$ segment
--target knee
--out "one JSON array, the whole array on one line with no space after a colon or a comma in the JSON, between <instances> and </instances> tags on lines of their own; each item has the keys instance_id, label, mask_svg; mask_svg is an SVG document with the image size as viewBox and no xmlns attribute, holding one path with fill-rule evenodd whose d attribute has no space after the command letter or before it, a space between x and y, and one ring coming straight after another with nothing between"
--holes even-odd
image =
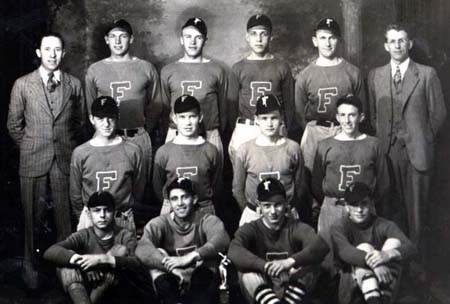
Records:
<instances>
[{"instance_id":1,"label":"knee","mask_svg":"<svg viewBox=\"0 0 450 304\"><path fill-rule=\"evenodd\" d=\"M80 283L80 284L84 283L84 280L79 270L75 269L67 268L61 268L59 271L61 281L63 288L67 291L72 284Z\"/></svg>"},{"instance_id":2,"label":"knee","mask_svg":"<svg viewBox=\"0 0 450 304\"><path fill-rule=\"evenodd\" d=\"M370 252L374 250L374 247L370 244L366 243L363 243L359 244L356 248L358 249L366 252Z\"/></svg>"},{"instance_id":3,"label":"knee","mask_svg":"<svg viewBox=\"0 0 450 304\"><path fill-rule=\"evenodd\" d=\"M158 294L163 295L165 295L178 292L178 287L179 283L177 279L174 275L165 273L157 277L154 281L154 285L156 290Z\"/></svg>"},{"instance_id":4,"label":"knee","mask_svg":"<svg viewBox=\"0 0 450 304\"><path fill-rule=\"evenodd\" d=\"M388 238L383 245L382 250L388 250L398 248L401 246L401 241L399 239L393 238Z\"/></svg>"}]
</instances>

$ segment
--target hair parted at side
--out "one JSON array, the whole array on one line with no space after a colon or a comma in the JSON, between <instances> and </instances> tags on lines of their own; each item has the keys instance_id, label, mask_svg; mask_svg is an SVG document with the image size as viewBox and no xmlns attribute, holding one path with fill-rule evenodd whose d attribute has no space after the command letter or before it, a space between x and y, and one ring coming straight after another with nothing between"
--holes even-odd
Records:
<instances>
[{"instance_id":1,"label":"hair parted at side","mask_svg":"<svg viewBox=\"0 0 450 304\"><path fill-rule=\"evenodd\" d=\"M386 26L385 32L384 33L386 41L387 39L387 33L391 30L399 31L403 31L407 33L408 39L412 39L413 37L413 32L411 26L405 23L400 23L400 22L398 23L392 23Z\"/></svg>"},{"instance_id":2,"label":"hair parted at side","mask_svg":"<svg viewBox=\"0 0 450 304\"><path fill-rule=\"evenodd\" d=\"M54 37L58 38L61 42L63 50L64 48L65 50L65 43L64 39L60 33L52 31L46 31L41 34L40 34L36 44L36 49L40 49L42 42L45 37Z\"/></svg>"}]
</instances>

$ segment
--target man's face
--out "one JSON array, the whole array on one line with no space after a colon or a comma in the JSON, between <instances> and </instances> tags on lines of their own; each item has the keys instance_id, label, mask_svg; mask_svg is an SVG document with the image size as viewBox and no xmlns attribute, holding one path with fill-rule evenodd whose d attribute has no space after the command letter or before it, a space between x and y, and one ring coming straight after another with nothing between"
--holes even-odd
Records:
<instances>
[{"instance_id":1,"label":"man's face","mask_svg":"<svg viewBox=\"0 0 450 304\"><path fill-rule=\"evenodd\" d=\"M52 72L58 69L60 65L61 61L64 56L65 52L62 45L62 41L58 37L52 36L48 36L43 38L39 49L36 50L36 54L41 60L41 64L48 72Z\"/></svg>"},{"instance_id":2,"label":"man's face","mask_svg":"<svg viewBox=\"0 0 450 304\"><path fill-rule=\"evenodd\" d=\"M171 189L169 196L169 200L173 211L176 218L181 219L186 219L191 213L193 209L196 198L191 194L182 189Z\"/></svg>"},{"instance_id":3,"label":"man's face","mask_svg":"<svg viewBox=\"0 0 450 304\"><path fill-rule=\"evenodd\" d=\"M132 35L129 34L125 31L119 28L113 28L105 37L105 41L106 43L109 47L111 54L111 55L118 56L122 56L126 55L129 51L130 46L133 42L134 39Z\"/></svg>"},{"instance_id":4,"label":"man's face","mask_svg":"<svg viewBox=\"0 0 450 304\"><path fill-rule=\"evenodd\" d=\"M407 32L403 31L404 30L398 31L393 29L386 32L386 41L384 45L385 49L390 55L392 60L398 63L401 63L409 57L409 51L412 47L413 43L409 38Z\"/></svg>"},{"instance_id":5,"label":"man's face","mask_svg":"<svg viewBox=\"0 0 450 304\"><path fill-rule=\"evenodd\" d=\"M190 25L182 30L182 34L180 38L180 42L184 49L184 54L191 58L196 58L202 55L203 48L207 39L195 28Z\"/></svg>"},{"instance_id":6,"label":"man's face","mask_svg":"<svg viewBox=\"0 0 450 304\"><path fill-rule=\"evenodd\" d=\"M367 222L370 218L371 214L371 207L373 203L373 200L369 197L367 197L362 200L354 205L346 204L346 209L348 213L350 220L356 224L363 224Z\"/></svg>"},{"instance_id":7,"label":"man's face","mask_svg":"<svg viewBox=\"0 0 450 304\"><path fill-rule=\"evenodd\" d=\"M267 137L272 137L278 135L279 135L280 128L282 123L281 116L280 112L276 110L266 114L260 114L255 116L255 120L259 126L261 134Z\"/></svg>"},{"instance_id":8,"label":"man's face","mask_svg":"<svg viewBox=\"0 0 450 304\"><path fill-rule=\"evenodd\" d=\"M251 28L247 31L246 38L246 39L253 53L257 54L258 55L263 55L267 53L269 49L269 43L271 39L271 35L270 31L266 28L261 26L256 26Z\"/></svg>"},{"instance_id":9,"label":"man's face","mask_svg":"<svg viewBox=\"0 0 450 304\"><path fill-rule=\"evenodd\" d=\"M92 124L96 131L96 135L98 135L105 138L110 138L114 137L117 120L116 118L108 117L104 117L102 118L91 115L90 116L90 120Z\"/></svg>"},{"instance_id":10,"label":"man's face","mask_svg":"<svg viewBox=\"0 0 450 304\"><path fill-rule=\"evenodd\" d=\"M351 136L355 134L359 131L359 125L361 121L365 118L363 113L360 114L358 108L352 105L348 104L341 104L337 109L336 119L341 124L342 130L346 135Z\"/></svg>"},{"instance_id":11,"label":"man's face","mask_svg":"<svg viewBox=\"0 0 450 304\"><path fill-rule=\"evenodd\" d=\"M271 201L264 201L260 202L260 209L263 220L266 225L272 228L277 228L282 224L285 219L287 210L287 202L280 194L271 198Z\"/></svg>"},{"instance_id":12,"label":"man's face","mask_svg":"<svg viewBox=\"0 0 450 304\"><path fill-rule=\"evenodd\" d=\"M104 230L109 228L112 224L114 220L114 208L106 206L96 206L98 207L93 207L88 209L90 219L91 219L93 226L99 229Z\"/></svg>"},{"instance_id":13,"label":"man's face","mask_svg":"<svg viewBox=\"0 0 450 304\"><path fill-rule=\"evenodd\" d=\"M312 39L314 45L318 50L320 56L329 60L334 59L337 55L338 45L339 41L339 37L335 36L331 31L327 30L317 30L315 34Z\"/></svg>"},{"instance_id":14,"label":"man's face","mask_svg":"<svg viewBox=\"0 0 450 304\"><path fill-rule=\"evenodd\" d=\"M199 115L200 114L196 111L190 111L186 112L174 114L174 121L177 127L177 131L182 135L186 137L194 137L198 135L199 129L199 125L202 120L203 116Z\"/></svg>"}]
</instances>

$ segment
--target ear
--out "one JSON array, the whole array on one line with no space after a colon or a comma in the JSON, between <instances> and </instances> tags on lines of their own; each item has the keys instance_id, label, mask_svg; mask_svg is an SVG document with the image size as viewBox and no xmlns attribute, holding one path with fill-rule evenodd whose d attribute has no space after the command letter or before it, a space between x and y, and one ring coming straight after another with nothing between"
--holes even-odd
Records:
<instances>
[{"instance_id":1,"label":"ear","mask_svg":"<svg viewBox=\"0 0 450 304\"><path fill-rule=\"evenodd\" d=\"M199 123L201 123L202 122L204 117L202 113L200 113L199 118Z\"/></svg>"},{"instance_id":2,"label":"ear","mask_svg":"<svg viewBox=\"0 0 450 304\"><path fill-rule=\"evenodd\" d=\"M106 44L109 45L109 40L107 35L105 35L104 38Z\"/></svg>"},{"instance_id":3,"label":"ear","mask_svg":"<svg viewBox=\"0 0 450 304\"><path fill-rule=\"evenodd\" d=\"M318 37L314 36L313 35L312 40L314 47L318 48L316 47L318 47L318 43L317 38Z\"/></svg>"},{"instance_id":4,"label":"ear","mask_svg":"<svg viewBox=\"0 0 450 304\"><path fill-rule=\"evenodd\" d=\"M130 38L130 46L134 41L134 35L131 35Z\"/></svg>"},{"instance_id":5,"label":"ear","mask_svg":"<svg viewBox=\"0 0 450 304\"><path fill-rule=\"evenodd\" d=\"M259 124L258 115L255 115L254 118L255 124L259 126Z\"/></svg>"},{"instance_id":6,"label":"ear","mask_svg":"<svg viewBox=\"0 0 450 304\"><path fill-rule=\"evenodd\" d=\"M247 31L245 36L247 43L251 42L250 41L250 36L248 32Z\"/></svg>"},{"instance_id":7,"label":"ear","mask_svg":"<svg viewBox=\"0 0 450 304\"><path fill-rule=\"evenodd\" d=\"M195 195L193 197L193 205L196 205L198 201L198 197L199 196Z\"/></svg>"},{"instance_id":8,"label":"ear","mask_svg":"<svg viewBox=\"0 0 450 304\"><path fill-rule=\"evenodd\" d=\"M42 55L40 49L36 49L35 51L38 58L41 58Z\"/></svg>"},{"instance_id":9,"label":"ear","mask_svg":"<svg viewBox=\"0 0 450 304\"><path fill-rule=\"evenodd\" d=\"M365 114L362 112L360 115L359 122L361 122L365 120Z\"/></svg>"},{"instance_id":10,"label":"ear","mask_svg":"<svg viewBox=\"0 0 450 304\"><path fill-rule=\"evenodd\" d=\"M389 52L389 45L386 41L384 44L385 51Z\"/></svg>"},{"instance_id":11,"label":"ear","mask_svg":"<svg viewBox=\"0 0 450 304\"><path fill-rule=\"evenodd\" d=\"M184 46L183 36L181 34L180 39L180 44Z\"/></svg>"},{"instance_id":12,"label":"ear","mask_svg":"<svg viewBox=\"0 0 450 304\"><path fill-rule=\"evenodd\" d=\"M89 116L89 119L92 125L94 125L94 117L91 113Z\"/></svg>"},{"instance_id":13,"label":"ear","mask_svg":"<svg viewBox=\"0 0 450 304\"><path fill-rule=\"evenodd\" d=\"M411 50L413 46L413 41L411 40L409 40L409 45L408 50Z\"/></svg>"},{"instance_id":14,"label":"ear","mask_svg":"<svg viewBox=\"0 0 450 304\"><path fill-rule=\"evenodd\" d=\"M66 53L64 48L61 55L61 59L64 58L64 57Z\"/></svg>"},{"instance_id":15,"label":"ear","mask_svg":"<svg viewBox=\"0 0 450 304\"><path fill-rule=\"evenodd\" d=\"M172 118L172 119L175 123L176 125L178 123L177 119L177 115L175 113L171 112L171 114L170 114Z\"/></svg>"}]
</instances>

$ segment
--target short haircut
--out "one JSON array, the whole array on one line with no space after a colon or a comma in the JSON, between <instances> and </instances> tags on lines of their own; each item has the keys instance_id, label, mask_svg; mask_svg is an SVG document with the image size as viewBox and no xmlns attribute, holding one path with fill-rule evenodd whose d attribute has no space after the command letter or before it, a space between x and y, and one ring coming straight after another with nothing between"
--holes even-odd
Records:
<instances>
[{"instance_id":1,"label":"short haircut","mask_svg":"<svg viewBox=\"0 0 450 304\"><path fill-rule=\"evenodd\" d=\"M63 50L64 48L65 50L65 43L64 39L60 33L50 31L46 31L39 36L38 43L36 46L36 49L40 49L42 42L45 37L54 37L58 38L61 42Z\"/></svg>"},{"instance_id":2,"label":"short haircut","mask_svg":"<svg viewBox=\"0 0 450 304\"><path fill-rule=\"evenodd\" d=\"M88 208L93 208L101 206L105 206L112 209L115 209L115 200L111 193L106 191L102 191L104 192L94 192L89 198L87 204L86 204Z\"/></svg>"},{"instance_id":3,"label":"short haircut","mask_svg":"<svg viewBox=\"0 0 450 304\"><path fill-rule=\"evenodd\" d=\"M358 109L359 114L363 113L363 110L362 103L359 97L356 96L351 94L348 94L348 95L341 97L340 97L336 103L336 113L338 112L337 110L342 104L346 104L354 106Z\"/></svg>"},{"instance_id":4,"label":"short haircut","mask_svg":"<svg viewBox=\"0 0 450 304\"><path fill-rule=\"evenodd\" d=\"M387 40L387 33L391 30L400 31L404 31L407 33L408 39L411 39L412 37L412 32L411 28L407 25L403 23L392 23L387 26L384 33L386 42Z\"/></svg>"}]
</instances>

